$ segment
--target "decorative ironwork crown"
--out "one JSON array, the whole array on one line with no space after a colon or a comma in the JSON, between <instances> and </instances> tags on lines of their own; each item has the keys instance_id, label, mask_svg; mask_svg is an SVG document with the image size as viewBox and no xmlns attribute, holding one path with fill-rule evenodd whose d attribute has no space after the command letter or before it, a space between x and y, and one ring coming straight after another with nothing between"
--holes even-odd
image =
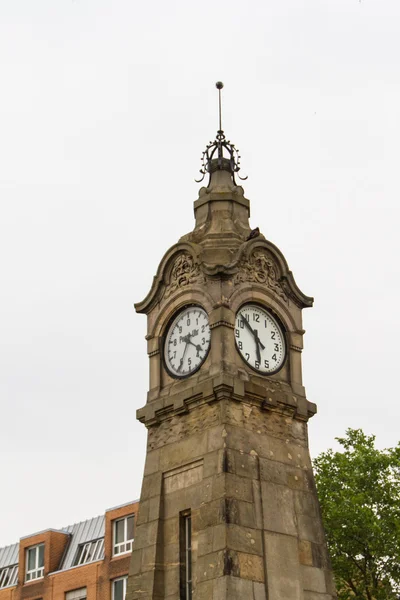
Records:
<instances>
[{"instance_id":1,"label":"decorative ironwork crown","mask_svg":"<svg viewBox=\"0 0 400 600\"><path fill-rule=\"evenodd\" d=\"M221 98L221 90L223 87L223 82L217 82L216 86L219 92L219 128L215 140L209 142L201 157L202 165L200 172L203 176L198 180L194 180L198 183L202 182L207 172L211 176L212 173L218 170L226 170L231 173L234 184L236 185L235 174L239 172L240 168L240 158L239 151L226 137L222 129ZM246 180L248 176L242 177L238 175L239 179Z\"/></svg>"}]
</instances>

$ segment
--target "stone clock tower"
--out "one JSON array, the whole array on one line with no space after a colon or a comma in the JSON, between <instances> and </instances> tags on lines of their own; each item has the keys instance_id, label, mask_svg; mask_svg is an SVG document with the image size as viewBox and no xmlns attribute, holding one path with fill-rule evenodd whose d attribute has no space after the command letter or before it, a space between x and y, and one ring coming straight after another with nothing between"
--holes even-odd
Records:
<instances>
[{"instance_id":1,"label":"stone clock tower","mask_svg":"<svg viewBox=\"0 0 400 600\"><path fill-rule=\"evenodd\" d=\"M147 314L147 336L150 367L150 386L146 404L136 415L148 430L147 454L126 600L331 600L336 598L309 455L307 421L316 413L316 405L308 401L302 382L301 352L303 347L302 308L311 307L313 300L300 291L281 251L248 223L250 208L242 187L234 181L239 169L237 153L220 128L215 141L204 151L202 173L209 178L207 187L202 187L194 204L195 228L165 253L146 299L136 305L137 312Z\"/></svg>"}]
</instances>

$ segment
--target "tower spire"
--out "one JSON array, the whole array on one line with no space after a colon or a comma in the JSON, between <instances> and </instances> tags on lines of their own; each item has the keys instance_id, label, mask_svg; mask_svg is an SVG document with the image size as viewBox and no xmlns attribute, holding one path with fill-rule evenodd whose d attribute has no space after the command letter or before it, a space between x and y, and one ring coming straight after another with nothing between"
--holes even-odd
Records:
<instances>
[{"instance_id":1,"label":"tower spire","mask_svg":"<svg viewBox=\"0 0 400 600\"><path fill-rule=\"evenodd\" d=\"M202 182L207 172L210 176L209 185L211 180L211 174L218 170L223 170L227 171L231 174L233 182L236 186L235 174L238 174L239 179L244 180L248 177L241 177L238 173L240 169L240 158L239 151L234 144L227 140L222 127L222 106L221 91L224 86L223 82L219 81L215 85L218 90L219 100L219 130L214 141L210 141L202 155L201 159L202 163L200 171L202 177L198 180L194 180L198 183Z\"/></svg>"},{"instance_id":2,"label":"tower spire","mask_svg":"<svg viewBox=\"0 0 400 600\"><path fill-rule=\"evenodd\" d=\"M216 88L218 89L219 99L219 129L218 133L223 133L222 128L222 116L221 97L221 91L224 86L223 82L219 81L217 82L216 83Z\"/></svg>"}]
</instances>

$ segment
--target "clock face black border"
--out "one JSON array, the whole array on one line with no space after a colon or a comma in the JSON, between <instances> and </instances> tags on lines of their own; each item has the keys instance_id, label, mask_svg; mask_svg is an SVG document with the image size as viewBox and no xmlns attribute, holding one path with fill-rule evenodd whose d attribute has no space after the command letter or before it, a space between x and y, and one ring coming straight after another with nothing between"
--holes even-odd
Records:
<instances>
[{"instance_id":1,"label":"clock face black border","mask_svg":"<svg viewBox=\"0 0 400 600\"><path fill-rule=\"evenodd\" d=\"M280 371L286 364L288 354L287 331L278 315L270 308L257 301L247 301L242 303L235 313L235 326L233 332L236 328L236 321L240 311L247 306L256 306L269 314L279 327L282 333L284 349L283 358L281 365L273 371L265 373L257 369L247 362L247 361L241 353L235 339L234 340L235 347L237 352L244 364L257 374L258 376L267 377L274 375Z\"/></svg>"},{"instance_id":2,"label":"clock face black border","mask_svg":"<svg viewBox=\"0 0 400 600\"><path fill-rule=\"evenodd\" d=\"M165 345L167 340L167 336L170 330L171 325L178 316L186 310L196 308L200 309L206 314L207 318L208 326L209 324L209 315L207 311L204 307L196 303L184 305L177 309L169 320L162 336L162 363L165 369L169 376L176 380L180 381L186 379L190 377L201 369L205 363L208 357L210 351L211 345L211 328L210 331L210 342L207 349L206 353L203 359L199 365L194 369L188 373L183 375L178 375L172 371L170 369L166 360L165 353Z\"/></svg>"}]
</instances>

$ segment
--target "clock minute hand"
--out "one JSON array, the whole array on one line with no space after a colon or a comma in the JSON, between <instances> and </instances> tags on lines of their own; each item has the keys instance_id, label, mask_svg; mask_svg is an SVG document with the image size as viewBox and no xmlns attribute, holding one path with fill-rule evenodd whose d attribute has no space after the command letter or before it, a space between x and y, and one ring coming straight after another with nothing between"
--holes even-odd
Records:
<instances>
[{"instance_id":1,"label":"clock minute hand","mask_svg":"<svg viewBox=\"0 0 400 600\"><path fill-rule=\"evenodd\" d=\"M259 338L258 335L257 331L253 330L253 329L247 319L245 318L241 315L242 322L243 322L252 334L256 342L257 348L260 346L264 351L265 347Z\"/></svg>"},{"instance_id":2,"label":"clock minute hand","mask_svg":"<svg viewBox=\"0 0 400 600\"><path fill-rule=\"evenodd\" d=\"M258 336L258 334L257 330L254 330L255 335L256 347L256 351L257 359L258 363L261 363L261 357L260 348L261 342Z\"/></svg>"},{"instance_id":3,"label":"clock minute hand","mask_svg":"<svg viewBox=\"0 0 400 600\"><path fill-rule=\"evenodd\" d=\"M188 335L182 338L186 343L182 357L180 361L180 363L177 369L178 372L180 372L183 365L184 360L188 346L190 342L190 340L191 334L186 334Z\"/></svg>"}]
</instances>

